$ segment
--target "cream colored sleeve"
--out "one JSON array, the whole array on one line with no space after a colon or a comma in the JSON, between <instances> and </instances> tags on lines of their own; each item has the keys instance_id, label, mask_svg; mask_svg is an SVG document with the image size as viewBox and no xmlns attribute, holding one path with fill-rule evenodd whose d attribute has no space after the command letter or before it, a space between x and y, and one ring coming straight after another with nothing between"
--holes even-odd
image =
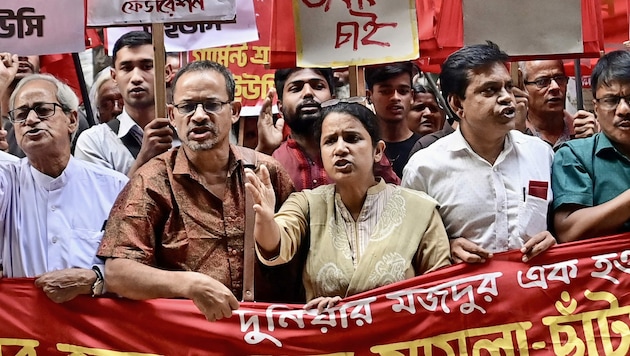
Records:
<instances>
[{"instance_id":1,"label":"cream colored sleeve","mask_svg":"<svg viewBox=\"0 0 630 356\"><path fill-rule=\"evenodd\" d=\"M416 275L424 274L438 269L442 267L451 265L450 246L449 240L442 220L436 207L433 212L429 225L422 238L415 257Z\"/></svg>"},{"instance_id":2,"label":"cream colored sleeve","mask_svg":"<svg viewBox=\"0 0 630 356\"><path fill-rule=\"evenodd\" d=\"M264 259L256 244L256 252L258 257L263 264L270 266L280 265L289 262L299 250L301 244L303 240L307 236L309 224L309 204L305 192L292 193L284 203L274 218L280 230L280 244L279 255L268 259Z\"/></svg>"}]
</instances>

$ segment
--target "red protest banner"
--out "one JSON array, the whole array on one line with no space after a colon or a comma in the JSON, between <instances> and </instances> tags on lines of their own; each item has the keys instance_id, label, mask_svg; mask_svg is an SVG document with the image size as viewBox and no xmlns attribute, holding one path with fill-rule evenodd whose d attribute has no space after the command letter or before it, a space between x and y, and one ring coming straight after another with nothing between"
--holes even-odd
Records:
<instances>
[{"instance_id":1,"label":"red protest banner","mask_svg":"<svg viewBox=\"0 0 630 356\"><path fill-rule=\"evenodd\" d=\"M230 319L208 323L189 300L130 301L125 299L80 297L63 304L54 304L28 280L0 280L0 349L4 355L320 355L328 354L369 355L627 355L630 349L630 234L621 235L556 246L529 264L520 262L520 252L516 251L496 255L489 263L478 265L460 264L406 281L344 299L341 304L321 315L303 311L300 306L262 303L243 303Z\"/></svg>"}]
</instances>

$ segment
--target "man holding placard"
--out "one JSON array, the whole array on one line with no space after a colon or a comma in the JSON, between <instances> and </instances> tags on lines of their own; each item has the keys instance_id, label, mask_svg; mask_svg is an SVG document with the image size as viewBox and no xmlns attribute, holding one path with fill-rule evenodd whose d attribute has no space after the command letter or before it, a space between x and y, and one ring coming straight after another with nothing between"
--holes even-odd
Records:
<instances>
[{"instance_id":1,"label":"man holding placard","mask_svg":"<svg viewBox=\"0 0 630 356\"><path fill-rule=\"evenodd\" d=\"M75 153L76 157L114 169L129 176L150 159L180 143L173 141L173 130L167 118L155 118L154 71L154 53L151 34L143 31L133 31L123 35L114 45L112 77L117 84L122 95L124 103L123 113L105 124L95 126L85 131L78 139ZM168 79L171 75L171 67L168 63L164 69Z\"/></svg>"}]
</instances>

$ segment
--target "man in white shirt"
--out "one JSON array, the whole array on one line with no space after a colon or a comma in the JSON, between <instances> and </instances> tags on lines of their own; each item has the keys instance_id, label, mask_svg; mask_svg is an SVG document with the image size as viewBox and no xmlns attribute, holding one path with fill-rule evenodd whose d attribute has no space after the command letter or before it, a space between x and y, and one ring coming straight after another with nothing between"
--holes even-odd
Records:
<instances>
[{"instance_id":1,"label":"man in white shirt","mask_svg":"<svg viewBox=\"0 0 630 356\"><path fill-rule=\"evenodd\" d=\"M112 77L117 84L123 99L124 105L122 114L105 124L97 125L85 131L79 136L75 150L75 157L101 165L131 176L135 170L152 158L170 149L173 144L173 131L168 118L156 118L155 109L154 78L154 53L151 34L143 31L133 31L123 35L115 44L113 52L113 62ZM167 81L172 75L170 64L165 67ZM175 145L180 145L178 139Z\"/></svg>"},{"instance_id":2,"label":"man in white shirt","mask_svg":"<svg viewBox=\"0 0 630 356\"><path fill-rule=\"evenodd\" d=\"M426 192L440 203L440 212L451 241L451 253L455 262L478 263L492 257L493 253L519 248L522 252L524 263L557 242L547 230L547 210L551 197L550 176L553 154L550 146L537 138L527 136L514 129L516 100L512 91L513 83L506 65L508 58L494 43L466 47L452 54L443 65L440 79L444 96L457 116L459 127L456 131L413 155L404 170L402 185Z\"/></svg>"},{"instance_id":3,"label":"man in white shirt","mask_svg":"<svg viewBox=\"0 0 630 356\"><path fill-rule=\"evenodd\" d=\"M115 199L126 183L128 178L121 173L73 158L70 153L71 137L78 125L77 113L78 99L70 88L51 75L34 74L20 80L9 101L9 119L13 124L18 144L27 156L17 162L0 161L0 252L3 277L37 277L35 282L54 302L63 302L82 294L102 294L103 278L103 262L95 256L101 239L103 227Z\"/></svg>"}]
</instances>

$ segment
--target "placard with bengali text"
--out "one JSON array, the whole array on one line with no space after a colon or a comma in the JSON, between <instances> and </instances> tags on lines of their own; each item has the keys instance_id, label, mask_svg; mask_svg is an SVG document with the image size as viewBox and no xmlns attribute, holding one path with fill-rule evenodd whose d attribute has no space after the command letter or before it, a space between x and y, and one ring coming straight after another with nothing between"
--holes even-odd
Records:
<instances>
[{"instance_id":1,"label":"placard with bengali text","mask_svg":"<svg viewBox=\"0 0 630 356\"><path fill-rule=\"evenodd\" d=\"M362 1L306 0L293 0L297 53L297 67L337 67L355 65L365 65L409 60L418 58L419 54L418 32L414 0L378 0Z\"/></svg>"},{"instance_id":2,"label":"placard with bengali text","mask_svg":"<svg viewBox=\"0 0 630 356\"><path fill-rule=\"evenodd\" d=\"M2 52L8 52L23 55L40 55L73 52L80 52L85 50L84 27L84 0L56 0L52 1L30 0L1 0L0 5L0 48Z\"/></svg>"},{"instance_id":3,"label":"placard with bengali text","mask_svg":"<svg viewBox=\"0 0 630 356\"><path fill-rule=\"evenodd\" d=\"M236 14L236 0L88 0L87 13L87 26L99 27L153 23L194 22L225 21L230 21L234 19Z\"/></svg>"}]
</instances>

